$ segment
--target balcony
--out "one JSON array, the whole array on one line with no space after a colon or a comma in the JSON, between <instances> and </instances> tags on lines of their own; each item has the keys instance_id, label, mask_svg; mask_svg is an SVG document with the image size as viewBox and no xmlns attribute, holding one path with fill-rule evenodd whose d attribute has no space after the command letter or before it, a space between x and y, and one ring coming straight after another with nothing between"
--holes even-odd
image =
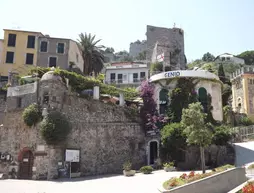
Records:
<instances>
[{"instance_id":1,"label":"balcony","mask_svg":"<svg viewBox=\"0 0 254 193\"><path fill-rule=\"evenodd\" d=\"M121 79L115 80L105 80L105 84L109 84L120 85L136 85L141 84L142 81L146 80L146 78L140 78L142 79L134 78L132 79L134 80L125 80Z\"/></svg>"}]
</instances>

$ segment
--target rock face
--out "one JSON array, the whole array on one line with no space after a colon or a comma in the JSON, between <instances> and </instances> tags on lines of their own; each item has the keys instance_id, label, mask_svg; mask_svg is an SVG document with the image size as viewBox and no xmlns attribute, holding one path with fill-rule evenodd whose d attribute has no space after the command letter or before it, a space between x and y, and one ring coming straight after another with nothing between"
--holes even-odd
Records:
<instances>
[{"instance_id":1,"label":"rock face","mask_svg":"<svg viewBox=\"0 0 254 193\"><path fill-rule=\"evenodd\" d=\"M34 179L43 178L51 179L57 177L59 169L65 165L65 149L76 149L80 150L80 165L75 169L83 175L91 175L122 172L122 166L125 161L131 160L135 169L145 164L146 158L145 141L146 143L145 134L138 122L134 122L125 112L123 107L106 104L98 101L81 98L70 92L64 83L57 78L40 81L38 88L38 92L19 96L7 97L7 112L4 121L4 127L0 127L0 152L8 154L18 163L22 163L22 152L31 151L33 156L32 173ZM59 111L64 114L71 124L72 129L66 141L56 146L48 146L41 137L39 125L30 128L25 125L22 118L23 109L34 102L38 99L41 108L47 108L48 111L55 110ZM16 108L14 104L18 97L22 101L20 106ZM8 172L3 170L7 170L0 165L0 172Z\"/></svg>"}]
</instances>

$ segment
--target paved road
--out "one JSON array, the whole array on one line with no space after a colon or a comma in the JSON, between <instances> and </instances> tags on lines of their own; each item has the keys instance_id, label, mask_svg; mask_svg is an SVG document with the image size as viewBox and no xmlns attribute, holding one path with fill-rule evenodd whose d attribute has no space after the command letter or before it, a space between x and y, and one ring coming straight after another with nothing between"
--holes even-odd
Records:
<instances>
[{"instance_id":1,"label":"paved road","mask_svg":"<svg viewBox=\"0 0 254 193\"><path fill-rule=\"evenodd\" d=\"M141 174L137 174L133 177L126 177L122 175L116 176L106 177L101 176L100 178L89 178L75 179L63 181L42 181L20 180L4 180L0 181L0 192L7 193L159 193L158 188L161 184L161 183L170 178L175 176L179 176L184 172L167 172L160 170L161 171L156 171L151 174L147 175Z\"/></svg>"},{"instance_id":2,"label":"paved road","mask_svg":"<svg viewBox=\"0 0 254 193\"><path fill-rule=\"evenodd\" d=\"M235 161L236 166L242 166L248 163L253 162L254 162L254 141L249 141L251 142L237 143L233 144L235 145L236 161L236 163Z\"/></svg>"}]
</instances>

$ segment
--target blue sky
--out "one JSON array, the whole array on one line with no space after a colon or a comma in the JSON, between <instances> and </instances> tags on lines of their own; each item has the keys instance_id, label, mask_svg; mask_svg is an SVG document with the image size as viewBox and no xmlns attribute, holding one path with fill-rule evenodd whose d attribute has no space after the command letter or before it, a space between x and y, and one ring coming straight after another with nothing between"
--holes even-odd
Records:
<instances>
[{"instance_id":1,"label":"blue sky","mask_svg":"<svg viewBox=\"0 0 254 193\"><path fill-rule=\"evenodd\" d=\"M50 36L70 38L76 40L80 32L86 32L94 34L101 39L103 45L113 47L117 51L129 49L129 43L139 39L145 39L146 25L151 25L171 28L175 22L176 26L184 29L185 33L185 51L188 60L199 58L206 52L210 52L215 55L226 52L237 54L247 50L254 50L254 0L149 0L73 0L69 1L57 0L0 0L0 29L18 27L23 30L28 30L39 31ZM4 38L2 29L0 33L0 38Z\"/></svg>"}]
</instances>

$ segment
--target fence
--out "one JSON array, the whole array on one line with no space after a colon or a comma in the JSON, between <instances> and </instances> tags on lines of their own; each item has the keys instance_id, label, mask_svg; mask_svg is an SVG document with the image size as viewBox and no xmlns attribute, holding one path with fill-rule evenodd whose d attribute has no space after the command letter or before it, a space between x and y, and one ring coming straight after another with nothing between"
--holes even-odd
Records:
<instances>
[{"instance_id":1,"label":"fence","mask_svg":"<svg viewBox=\"0 0 254 193\"><path fill-rule=\"evenodd\" d=\"M232 131L236 134L235 137L234 142L240 142L250 139L253 135L254 137L254 125L249 125L251 126L244 126L232 128Z\"/></svg>"}]
</instances>

